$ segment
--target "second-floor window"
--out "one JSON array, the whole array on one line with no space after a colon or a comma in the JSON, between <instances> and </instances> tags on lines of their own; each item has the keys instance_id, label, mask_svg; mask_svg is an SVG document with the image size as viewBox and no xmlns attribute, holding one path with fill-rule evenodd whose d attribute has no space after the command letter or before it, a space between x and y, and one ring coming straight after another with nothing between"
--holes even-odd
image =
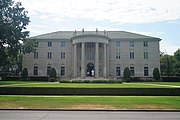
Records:
<instances>
[{"instance_id":1,"label":"second-floor window","mask_svg":"<svg viewBox=\"0 0 180 120\"><path fill-rule=\"evenodd\" d=\"M116 47L120 47L120 41L116 41Z\"/></svg>"},{"instance_id":2,"label":"second-floor window","mask_svg":"<svg viewBox=\"0 0 180 120\"><path fill-rule=\"evenodd\" d=\"M130 59L134 59L134 52L130 52Z\"/></svg>"},{"instance_id":3,"label":"second-floor window","mask_svg":"<svg viewBox=\"0 0 180 120\"><path fill-rule=\"evenodd\" d=\"M47 58L50 59L52 58L52 52L48 52L48 54Z\"/></svg>"},{"instance_id":4,"label":"second-floor window","mask_svg":"<svg viewBox=\"0 0 180 120\"><path fill-rule=\"evenodd\" d=\"M148 52L144 52L144 59L148 59Z\"/></svg>"},{"instance_id":5,"label":"second-floor window","mask_svg":"<svg viewBox=\"0 0 180 120\"><path fill-rule=\"evenodd\" d=\"M38 52L34 52L34 59L38 59Z\"/></svg>"},{"instance_id":6,"label":"second-floor window","mask_svg":"<svg viewBox=\"0 0 180 120\"><path fill-rule=\"evenodd\" d=\"M61 59L65 59L65 52L61 52Z\"/></svg>"}]
</instances>

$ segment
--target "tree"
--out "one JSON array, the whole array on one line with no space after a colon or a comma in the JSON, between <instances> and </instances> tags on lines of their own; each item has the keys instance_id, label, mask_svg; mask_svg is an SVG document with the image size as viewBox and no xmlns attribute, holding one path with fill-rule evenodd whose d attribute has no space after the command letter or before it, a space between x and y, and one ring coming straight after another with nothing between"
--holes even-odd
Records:
<instances>
[{"instance_id":1,"label":"tree","mask_svg":"<svg viewBox=\"0 0 180 120\"><path fill-rule=\"evenodd\" d=\"M173 69L173 67L174 61L172 56L165 54L166 55L161 55L160 62L161 73L163 76L165 75L169 76L168 77L173 75L174 74Z\"/></svg>"},{"instance_id":2,"label":"tree","mask_svg":"<svg viewBox=\"0 0 180 120\"><path fill-rule=\"evenodd\" d=\"M22 78L23 80L27 80L28 76L28 69L26 68L24 68L22 72Z\"/></svg>"},{"instance_id":3,"label":"tree","mask_svg":"<svg viewBox=\"0 0 180 120\"><path fill-rule=\"evenodd\" d=\"M160 78L160 73L158 68L154 68L153 72L153 76L155 80L159 80Z\"/></svg>"},{"instance_id":4,"label":"tree","mask_svg":"<svg viewBox=\"0 0 180 120\"><path fill-rule=\"evenodd\" d=\"M56 72L55 68L52 68L50 72L50 81L54 82L55 80L56 82Z\"/></svg>"},{"instance_id":5,"label":"tree","mask_svg":"<svg viewBox=\"0 0 180 120\"><path fill-rule=\"evenodd\" d=\"M130 71L128 67L127 66L124 70L123 76L124 74L124 79L126 82L130 82Z\"/></svg>"},{"instance_id":6,"label":"tree","mask_svg":"<svg viewBox=\"0 0 180 120\"><path fill-rule=\"evenodd\" d=\"M174 57L179 61L180 61L180 48L174 53Z\"/></svg>"},{"instance_id":7,"label":"tree","mask_svg":"<svg viewBox=\"0 0 180 120\"><path fill-rule=\"evenodd\" d=\"M178 49L174 54L174 68L175 74L176 76L180 76L180 49Z\"/></svg>"},{"instance_id":8,"label":"tree","mask_svg":"<svg viewBox=\"0 0 180 120\"><path fill-rule=\"evenodd\" d=\"M30 21L28 16L27 18L27 13L28 13L22 5L21 2L16 2L16 3L12 0L0 0L0 61L1 59L0 66L11 64L9 65L11 65L15 63L18 59L18 54L22 54L21 53L23 46L22 42L24 42L27 36L28 37L29 35L29 31L26 31L27 27Z\"/></svg>"}]
</instances>

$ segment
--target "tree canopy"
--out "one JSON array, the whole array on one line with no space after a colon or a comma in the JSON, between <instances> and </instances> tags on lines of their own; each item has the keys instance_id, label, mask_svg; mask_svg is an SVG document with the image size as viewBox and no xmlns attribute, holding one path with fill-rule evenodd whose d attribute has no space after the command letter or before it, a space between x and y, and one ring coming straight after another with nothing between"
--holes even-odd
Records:
<instances>
[{"instance_id":1,"label":"tree canopy","mask_svg":"<svg viewBox=\"0 0 180 120\"><path fill-rule=\"evenodd\" d=\"M12 0L0 0L0 62L1 60L0 65L1 66L8 64L9 61L17 60L18 53L22 50L22 43L29 35L29 31L26 30L28 25L30 21L28 16L27 15L28 12L25 9L22 5L21 2L15 2Z\"/></svg>"}]
</instances>

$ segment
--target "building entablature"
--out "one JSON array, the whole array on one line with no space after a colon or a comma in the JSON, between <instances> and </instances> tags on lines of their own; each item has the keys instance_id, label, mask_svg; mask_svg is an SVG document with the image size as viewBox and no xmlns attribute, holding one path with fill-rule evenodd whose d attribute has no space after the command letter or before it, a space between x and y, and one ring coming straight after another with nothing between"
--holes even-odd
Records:
<instances>
[{"instance_id":1,"label":"building entablature","mask_svg":"<svg viewBox=\"0 0 180 120\"><path fill-rule=\"evenodd\" d=\"M73 44L81 43L90 42L101 43L108 44L110 39L109 37L101 35L79 35L71 38Z\"/></svg>"}]
</instances>

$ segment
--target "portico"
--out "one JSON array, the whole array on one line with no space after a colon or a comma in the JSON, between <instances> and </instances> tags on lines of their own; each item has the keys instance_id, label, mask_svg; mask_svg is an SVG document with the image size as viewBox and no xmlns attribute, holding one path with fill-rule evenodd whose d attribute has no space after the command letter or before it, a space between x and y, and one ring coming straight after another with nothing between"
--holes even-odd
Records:
<instances>
[{"instance_id":1,"label":"portico","mask_svg":"<svg viewBox=\"0 0 180 120\"><path fill-rule=\"evenodd\" d=\"M81 36L76 36L72 38L73 48L74 52L73 53L74 55L73 60L74 76L73 74L74 78L78 77L85 78L89 73L91 77L93 77L97 78L102 77L106 78L107 74L107 47L109 38L105 36L99 35L93 35L93 37L88 35L79 35ZM95 65L90 69L93 70L95 73L95 75L93 75L88 67L88 64ZM80 75L78 75L78 72L80 72ZM81 52L78 52L78 48L79 50ZM80 56L80 58L76 57L79 56ZM100 62L102 62L101 66L100 63ZM80 63L80 65L77 64ZM78 69L79 68L81 69ZM78 71L79 70L81 71Z\"/></svg>"}]
</instances>

